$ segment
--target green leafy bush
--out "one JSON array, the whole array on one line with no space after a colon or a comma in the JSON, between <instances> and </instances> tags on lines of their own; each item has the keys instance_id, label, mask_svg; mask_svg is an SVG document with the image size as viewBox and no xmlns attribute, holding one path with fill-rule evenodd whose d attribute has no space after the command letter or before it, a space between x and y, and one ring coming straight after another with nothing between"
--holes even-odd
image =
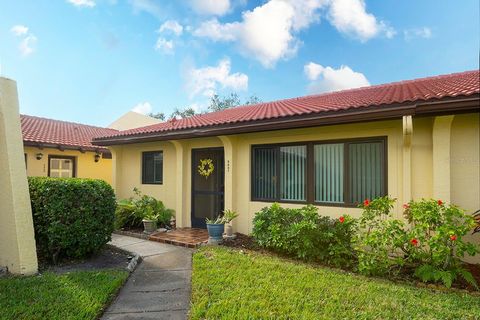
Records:
<instances>
[{"instance_id":1,"label":"green leafy bush","mask_svg":"<svg viewBox=\"0 0 480 320\"><path fill-rule=\"evenodd\" d=\"M169 226L171 217L174 215L174 210L166 208L162 201L158 200L153 197L143 194L136 188L133 189L136 196L131 198L122 200L117 203L115 226L118 229L127 227L128 228L142 227L142 219L155 220L158 226Z\"/></svg>"},{"instance_id":2,"label":"green leafy bush","mask_svg":"<svg viewBox=\"0 0 480 320\"><path fill-rule=\"evenodd\" d=\"M259 245L273 250L307 260L315 260L335 265L350 265L352 261L352 252L351 239L353 232L354 220L347 216L343 217L338 220L334 220L328 217L322 217L318 215L317 208L311 205L306 206L300 209L295 209L283 208L279 205L275 203L270 207L266 207L256 214L253 221L253 230L252 234Z\"/></svg>"},{"instance_id":3,"label":"green leafy bush","mask_svg":"<svg viewBox=\"0 0 480 320\"><path fill-rule=\"evenodd\" d=\"M473 256L480 251L476 245L464 241L463 237L476 226L473 217L454 205L446 205L440 200L424 200L418 202L412 201L404 206L404 214L410 225L408 232L408 238L411 244L408 251L408 260L416 266L415 275L425 282L442 282L445 286L450 287L457 277L461 277L474 286L478 286L472 275L462 267L461 259L467 254Z\"/></svg>"},{"instance_id":4,"label":"green leafy bush","mask_svg":"<svg viewBox=\"0 0 480 320\"><path fill-rule=\"evenodd\" d=\"M33 215L36 243L40 254L50 257L55 263L61 257L82 257L99 250L109 241L114 227L115 197L114 192L110 185L102 180L70 178L29 177L29 183L30 195Z\"/></svg>"},{"instance_id":5,"label":"green leafy bush","mask_svg":"<svg viewBox=\"0 0 480 320\"><path fill-rule=\"evenodd\" d=\"M358 271L363 274L368 275L393 275L398 274L404 265L404 261L403 254L407 248L408 242L404 222L393 218L391 212L396 201L386 196L371 200L366 200L359 206L363 208L362 215L359 220L357 233L355 239L355 248L358 260Z\"/></svg>"},{"instance_id":6,"label":"green leafy bush","mask_svg":"<svg viewBox=\"0 0 480 320\"><path fill-rule=\"evenodd\" d=\"M446 205L440 200L429 200L413 201L404 205L406 221L392 218L392 212L396 200L386 196L371 200L366 200L358 206L363 209L361 217L357 220L344 216L337 220L318 215L316 207L310 205L299 209L282 208L278 203L263 209L254 216L252 235L260 246L302 259L319 261L341 267L356 267L360 273L367 275L388 276L396 276L403 272L413 275L426 282L441 282L449 288L458 278L462 278L473 286L478 287L472 274L463 268L462 258L467 254L473 256L480 252L478 245L464 241L463 237L475 227L474 217L467 215L464 211L453 205Z\"/></svg>"}]
</instances>

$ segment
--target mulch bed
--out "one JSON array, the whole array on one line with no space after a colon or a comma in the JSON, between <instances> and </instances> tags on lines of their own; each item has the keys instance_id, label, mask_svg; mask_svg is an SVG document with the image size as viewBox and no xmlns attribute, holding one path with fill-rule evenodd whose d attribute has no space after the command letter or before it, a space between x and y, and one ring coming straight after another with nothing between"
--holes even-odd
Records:
<instances>
[{"instance_id":1,"label":"mulch bed","mask_svg":"<svg viewBox=\"0 0 480 320\"><path fill-rule=\"evenodd\" d=\"M83 259L71 259L67 260L65 259L61 261L56 265L52 265L50 262L43 258L39 258L39 268L40 272L50 271L56 273L64 273L74 271L86 271L102 269L125 269L128 265L133 256L126 252L110 246L107 246L98 253Z\"/></svg>"},{"instance_id":2,"label":"mulch bed","mask_svg":"<svg viewBox=\"0 0 480 320\"><path fill-rule=\"evenodd\" d=\"M262 248L256 243L253 237L240 233L236 233L236 239L224 239L221 245L228 247L257 251L265 253L273 254L278 255L277 254ZM438 289L443 291L447 290L444 286L440 285L432 284L425 284L415 279L410 275L405 275L404 281L415 282L419 286L424 287L428 287L434 289ZM474 264L465 263L464 265L466 270L470 271L480 286L480 265ZM462 279L457 279L457 281L453 284L452 288L463 290L467 290L473 292L478 292L475 288ZM279 255L288 259L292 259L293 258L283 255ZM402 281L402 279L394 279L394 283L398 280ZM350 269L345 271L351 271Z\"/></svg>"},{"instance_id":3,"label":"mulch bed","mask_svg":"<svg viewBox=\"0 0 480 320\"><path fill-rule=\"evenodd\" d=\"M236 238L234 239L224 239L222 243L221 244L228 247L240 248L244 249L253 250L261 250L261 249L255 242L253 238L253 237L245 235L246 234L236 233Z\"/></svg>"}]
</instances>

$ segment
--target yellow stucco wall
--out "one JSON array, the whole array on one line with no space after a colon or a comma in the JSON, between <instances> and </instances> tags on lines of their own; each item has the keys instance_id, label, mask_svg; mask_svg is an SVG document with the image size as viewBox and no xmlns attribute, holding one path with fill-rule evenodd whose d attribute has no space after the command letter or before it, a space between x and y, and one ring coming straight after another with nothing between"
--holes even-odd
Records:
<instances>
[{"instance_id":1,"label":"yellow stucco wall","mask_svg":"<svg viewBox=\"0 0 480 320\"><path fill-rule=\"evenodd\" d=\"M101 179L111 184L112 184L112 159L106 159L101 157L99 161L95 163L94 158L95 152L89 152L81 153L80 151L72 150L67 150L61 151L57 149L49 148L40 149L35 147L24 146L24 152L27 156L27 176L48 176L48 159L49 155L75 157L76 165L76 177L81 178L88 178ZM36 158L36 153L42 153L43 155L42 159L38 160Z\"/></svg>"},{"instance_id":2,"label":"yellow stucco wall","mask_svg":"<svg viewBox=\"0 0 480 320\"><path fill-rule=\"evenodd\" d=\"M0 77L0 268L7 268L9 272L16 274L32 274L37 272L37 261L31 207L27 181L23 159L22 140L16 83L11 80Z\"/></svg>"},{"instance_id":3,"label":"yellow stucco wall","mask_svg":"<svg viewBox=\"0 0 480 320\"><path fill-rule=\"evenodd\" d=\"M480 209L480 119L479 114L470 114L466 115L456 115L451 125L450 174L451 194L451 202L456 204L470 213ZM480 243L480 233L473 235L469 235L466 239L470 241ZM466 259L469 263L480 263L480 256Z\"/></svg>"},{"instance_id":4,"label":"yellow stucco wall","mask_svg":"<svg viewBox=\"0 0 480 320\"><path fill-rule=\"evenodd\" d=\"M451 148L450 152L451 166L451 170L450 174L451 180L451 202L456 204L463 208L469 212L473 212L480 209L480 119L479 114L470 114L466 115L456 115L452 123L451 134Z\"/></svg>"},{"instance_id":5,"label":"yellow stucco wall","mask_svg":"<svg viewBox=\"0 0 480 320\"><path fill-rule=\"evenodd\" d=\"M161 120L148 116L131 111L129 111L116 120L107 127L118 130L125 130L156 124L161 122Z\"/></svg>"}]
</instances>

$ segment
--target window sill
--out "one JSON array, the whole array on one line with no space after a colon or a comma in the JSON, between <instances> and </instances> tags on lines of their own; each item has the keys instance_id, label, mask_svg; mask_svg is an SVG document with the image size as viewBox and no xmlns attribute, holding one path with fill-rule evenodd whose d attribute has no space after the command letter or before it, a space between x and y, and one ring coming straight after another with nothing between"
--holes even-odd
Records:
<instances>
[{"instance_id":1,"label":"window sill","mask_svg":"<svg viewBox=\"0 0 480 320\"><path fill-rule=\"evenodd\" d=\"M354 204L340 203L323 203L315 202L311 203L306 201L299 201L277 200L255 199L253 199L249 200L253 202L272 203L270 204L277 203L292 204L303 205L305 206L310 204L315 206L324 207L330 207L349 208L358 208L358 205Z\"/></svg>"}]
</instances>

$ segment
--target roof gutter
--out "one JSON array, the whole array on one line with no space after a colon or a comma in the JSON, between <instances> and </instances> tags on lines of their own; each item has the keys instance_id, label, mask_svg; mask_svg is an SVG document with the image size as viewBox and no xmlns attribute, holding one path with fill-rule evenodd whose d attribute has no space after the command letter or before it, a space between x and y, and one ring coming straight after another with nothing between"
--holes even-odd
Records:
<instances>
[{"instance_id":1,"label":"roof gutter","mask_svg":"<svg viewBox=\"0 0 480 320\"><path fill-rule=\"evenodd\" d=\"M363 107L359 109L321 113L314 113L303 115L285 117L254 121L210 126L188 129L161 132L147 133L129 136L120 136L93 139L93 143L100 146L105 146L169 140L174 140L245 133L262 132L275 130L321 126L396 119L400 118L406 115L419 116L429 116L438 114L453 113L480 112L479 97L477 93L475 96L464 99L446 100L408 104L398 104L385 106Z\"/></svg>"}]
</instances>

